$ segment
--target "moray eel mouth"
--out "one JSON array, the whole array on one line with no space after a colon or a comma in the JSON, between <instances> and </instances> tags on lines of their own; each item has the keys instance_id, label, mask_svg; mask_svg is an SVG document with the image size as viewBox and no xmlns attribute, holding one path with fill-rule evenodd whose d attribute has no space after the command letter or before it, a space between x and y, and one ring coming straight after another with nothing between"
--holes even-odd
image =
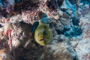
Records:
<instances>
[{"instance_id":1,"label":"moray eel mouth","mask_svg":"<svg viewBox=\"0 0 90 60\"><path fill-rule=\"evenodd\" d=\"M40 39L40 41L44 41L43 40L45 41L47 39Z\"/></svg>"}]
</instances>

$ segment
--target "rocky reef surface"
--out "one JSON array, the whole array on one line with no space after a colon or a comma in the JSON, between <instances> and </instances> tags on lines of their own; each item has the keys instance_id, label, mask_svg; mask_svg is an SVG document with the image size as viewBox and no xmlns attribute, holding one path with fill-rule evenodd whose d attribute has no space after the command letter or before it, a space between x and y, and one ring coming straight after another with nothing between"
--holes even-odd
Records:
<instances>
[{"instance_id":1,"label":"rocky reef surface","mask_svg":"<svg viewBox=\"0 0 90 60\"><path fill-rule=\"evenodd\" d=\"M90 60L90 25L90 0L0 0L0 60ZM49 27L53 34L53 39L51 43L45 46L42 46L35 42L34 35L35 29L38 25L38 22L41 21L49 26Z\"/></svg>"}]
</instances>

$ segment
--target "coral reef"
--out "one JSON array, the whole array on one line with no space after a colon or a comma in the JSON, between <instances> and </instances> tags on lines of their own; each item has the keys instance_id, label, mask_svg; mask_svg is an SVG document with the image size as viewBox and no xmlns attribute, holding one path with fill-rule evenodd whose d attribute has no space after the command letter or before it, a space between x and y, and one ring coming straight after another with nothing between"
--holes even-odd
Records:
<instances>
[{"instance_id":1,"label":"coral reef","mask_svg":"<svg viewBox=\"0 0 90 60\"><path fill-rule=\"evenodd\" d=\"M89 47L90 41L90 26L89 28L90 22L90 0L0 0L0 60L90 60L90 45ZM45 46L42 46L40 45L34 40L38 38L39 37L34 38L35 34L35 32L38 26L40 21L46 25L48 26L50 32L51 31L53 33L53 38L49 44ZM49 37L49 35L51 36L52 34L48 34ZM39 29L40 31L43 29Z\"/></svg>"}]
</instances>

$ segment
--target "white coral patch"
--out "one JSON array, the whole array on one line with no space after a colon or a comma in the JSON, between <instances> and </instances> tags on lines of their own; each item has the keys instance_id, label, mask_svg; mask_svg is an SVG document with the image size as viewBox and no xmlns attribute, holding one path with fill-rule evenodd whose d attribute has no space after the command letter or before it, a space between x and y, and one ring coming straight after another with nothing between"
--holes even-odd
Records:
<instances>
[{"instance_id":1,"label":"white coral patch","mask_svg":"<svg viewBox=\"0 0 90 60\"><path fill-rule=\"evenodd\" d=\"M12 47L16 48L20 45L20 41L18 40L12 40Z\"/></svg>"}]
</instances>

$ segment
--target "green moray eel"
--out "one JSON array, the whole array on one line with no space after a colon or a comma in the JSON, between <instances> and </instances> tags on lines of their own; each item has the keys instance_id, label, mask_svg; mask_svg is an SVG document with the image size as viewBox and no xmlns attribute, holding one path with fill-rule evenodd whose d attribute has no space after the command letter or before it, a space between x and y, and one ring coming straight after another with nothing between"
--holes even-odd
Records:
<instances>
[{"instance_id":1,"label":"green moray eel","mask_svg":"<svg viewBox=\"0 0 90 60\"><path fill-rule=\"evenodd\" d=\"M52 41L53 36L52 32L51 32L49 27L47 27L49 26L44 23L40 21L38 27L36 28L34 37L37 43L43 46L47 45L48 44Z\"/></svg>"}]
</instances>

